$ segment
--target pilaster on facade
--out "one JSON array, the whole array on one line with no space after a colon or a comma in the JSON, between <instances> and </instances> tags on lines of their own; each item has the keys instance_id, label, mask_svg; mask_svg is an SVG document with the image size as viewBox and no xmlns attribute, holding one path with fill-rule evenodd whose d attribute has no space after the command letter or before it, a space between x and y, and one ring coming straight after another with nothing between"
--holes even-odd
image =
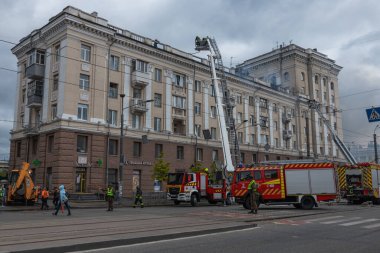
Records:
<instances>
[{"instance_id":1,"label":"pilaster on facade","mask_svg":"<svg viewBox=\"0 0 380 253\"><path fill-rule=\"evenodd\" d=\"M57 100L57 117L65 119L64 115L65 109L64 111L65 96L64 98L65 93L67 65L68 57L67 59L68 51L68 43L67 39L65 39L60 42L60 56L58 83L58 88L56 96ZM69 117L65 118L68 119Z\"/></svg>"},{"instance_id":2,"label":"pilaster on facade","mask_svg":"<svg viewBox=\"0 0 380 253\"><path fill-rule=\"evenodd\" d=\"M204 119L204 129L209 129L210 110L209 105L209 85L206 83L205 82L203 86L204 98L204 114L202 116Z\"/></svg>"},{"instance_id":3,"label":"pilaster on facade","mask_svg":"<svg viewBox=\"0 0 380 253\"><path fill-rule=\"evenodd\" d=\"M250 126L251 122L249 122L249 96L245 95L243 95L243 99L244 113L244 121L246 121L244 128L245 138L245 143L249 143L250 142L249 138L250 134L250 129L249 124Z\"/></svg>"},{"instance_id":4,"label":"pilaster on facade","mask_svg":"<svg viewBox=\"0 0 380 253\"><path fill-rule=\"evenodd\" d=\"M319 115L315 110L314 112L314 116L313 114L315 124L314 124L316 136L316 141L315 139L316 143L315 142L316 149L316 153L319 154L320 154L320 144L321 146L320 142L321 138L320 133L320 128L319 123L320 125Z\"/></svg>"},{"instance_id":5,"label":"pilaster on facade","mask_svg":"<svg viewBox=\"0 0 380 253\"><path fill-rule=\"evenodd\" d=\"M154 69L152 65L153 64L148 64L148 74L149 74L147 82L148 82L148 85L144 88L146 89L145 96L145 100L151 100L152 98L152 87L153 73ZM154 105L154 103L146 103L146 107L149 109L146 111L145 118L145 126L147 130L153 129L152 128L152 109Z\"/></svg>"},{"instance_id":6,"label":"pilaster on facade","mask_svg":"<svg viewBox=\"0 0 380 253\"><path fill-rule=\"evenodd\" d=\"M50 75L50 71L51 61L52 57L46 57L45 66L45 78L43 82L43 91L42 110L42 116L41 120L44 124L45 123L48 121L49 103L49 95L50 87L49 87L51 82L49 81L52 79ZM52 51L51 48L48 48L46 52L47 55L52 55Z\"/></svg>"},{"instance_id":7,"label":"pilaster on facade","mask_svg":"<svg viewBox=\"0 0 380 253\"><path fill-rule=\"evenodd\" d=\"M257 117L256 127L257 137L257 142L259 146L261 143L261 130L260 113L260 99L257 97L255 97L255 109Z\"/></svg>"},{"instance_id":8,"label":"pilaster on facade","mask_svg":"<svg viewBox=\"0 0 380 253\"><path fill-rule=\"evenodd\" d=\"M283 110L280 106L278 110L279 112L279 129L280 143L280 147L283 148L284 148L284 142L283 129L284 131L283 122Z\"/></svg>"},{"instance_id":9,"label":"pilaster on facade","mask_svg":"<svg viewBox=\"0 0 380 253\"><path fill-rule=\"evenodd\" d=\"M268 105L269 122L269 139L270 143L269 143L272 147L274 144L274 138L273 133L274 135L273 122L273 103L271 102L269 102Z\"/></svg>"},{"instance_id":10,"label":"pilaster on facade","mask_svg":"<svg viewBox=\"0 0 380 253\"><path fill-rule=\"evenodd\" d=\"M187 95L188 109L187 119L188 125L188 134L189 136L193 136L194 134L195 115L194 114L194 106L193 102L195 98L194 93L194 80L191 78L189 78L188 83L188 97Z\"/></svg>"},{"instance_id":11,"label":"pilaster on facade","mask_svg":"<svg viewBox=\"0 0 380 253\"><path fill-rule=\"evenodd\" d=\"M125 64L126 62L124 69L124 82L123 91L122 91L125 96L123 100L123 104L121 108L123 111L124 116L125 124L127 127L131 127L132 125L130 122L130 110L129 110L131 98L132 98L131 93L132 86L131 86L132 58L126 57L125 58Z\"/></svg>"},{"instance_id":12,"label":"pilaster on facade","mask_svg":"<svg viewBox=\"0 0 380 253\"><path fill-rule=\"evenodd\" d=\"M172 82L173 74L172 70L170 70L166 69L165 71L164 69L165 83L165 93L166 91L165 98L165 125L164 127L166 131L171 132L172 132L172 123L171 125L172 117L172 91L171 93L172 87Z\"/></svg>"},{"instance_id":13,"label":"pilaster on facade","mask_svg":"<svg viewBox=\"0 0 380 253\"><path fill-rule=\"evenodd\" d=\"M20 94L23 95L21 91L22 91L21 77L22 73L22 66L19 64L18 66L17 77L16 94L14 108L15 108L14 113L14 119L13 126L13 130L20 129L21 129L24 124L24 122L21 122L20 119L21 109L22 111L21 106L24 107L25 107L25 102L24 104L20 103ZM25 114L25 110L24 108L24 112ZM24 119L25 121L25 117L24 115ZM16 109L18 108L19 110Z\"/></svg>"}]
</instances>

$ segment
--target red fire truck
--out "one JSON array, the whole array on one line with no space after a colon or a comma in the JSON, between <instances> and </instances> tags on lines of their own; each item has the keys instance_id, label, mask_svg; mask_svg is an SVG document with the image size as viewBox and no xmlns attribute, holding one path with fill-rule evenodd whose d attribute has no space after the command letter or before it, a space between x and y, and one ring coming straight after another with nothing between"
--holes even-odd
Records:
<instances>
[{"instance_id":1,"label":"red fire truck","mask_svg":"<svg viewBox=\"0 0 380 253\"><path fill-rule=\"evenodd\" d=\"M192 206L197 206L201 198L207 199L209 203L214 204L218 202L222 202L226 200L226 185L223 179L221 184L209 184L208 174L202 172L192 173L178 172L180 173L169 173L167 183L167 199L173 200L176 205L180 204L180 202L190 202Z\"/></svg>"},{"instance_id":2,"label":"red fire truck","mask_svg":"<svg viewBox=\"0 0 380 253\"><path fill-rule=\"evenodd\" d=\"M281 162L271 165L269 164L238 168L235 170L231 189L232 195L237 203L243 204L245 208L250 209L250 200L247 188L250 180L246 180L248 175L252 176L258 184L258 191L260 195L258 201L261 203L269 205L280 204L293 204L296 208L311 209L321 201L331 201L336 199L337 195L337 191L334 164L330 163L317 163L313 162L307 163L293 163L281 164Z\"/></svg>"}]
</instances>

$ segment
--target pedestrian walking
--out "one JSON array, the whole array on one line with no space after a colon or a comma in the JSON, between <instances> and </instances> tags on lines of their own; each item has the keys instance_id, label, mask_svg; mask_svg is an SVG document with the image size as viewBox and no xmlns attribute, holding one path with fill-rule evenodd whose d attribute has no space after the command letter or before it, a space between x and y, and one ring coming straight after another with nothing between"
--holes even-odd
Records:
<instances>
[{"instance_id":1,"label":"pedestrian walking","mask_svg":"<svg viewBox=\"0 0 380 253\"><path fill-rule=\"evenodd\" d=\"M47 210L49 209L48 203L49 193L46 188L47 187L44 187L41 193L41 199L42 203L41 206L41 210L44 210L44 207L46 211Z\"/></svg>"},{"instance_id":2,"label":"pedestrian walking","mask_svg":"<svg viewBox=\"0 0 380 253\"><path fill-rule=\"evenodd\" d=\"M65 190L64 185L61 185L59 188L59 198L58 203L56 209L54 213L51 213L56 216L60 208L61 210L62 208L62 213L64 209L63 205L65 206L68 211L68 214L66 215L70 216L71 214L70 207L68 201L68 195L66 191Z\"/></svg>"},{"instance_id":3,"label":"pedestrian walking","mask_svg":"<svg viewBox=\"0 0 380 253\"><path fill-rule=\"evenodd\" d=\"M110 185L109 185L106 191L106 199L108 202L108 210L106 211L113 211L113 204L115 196L115 192L114 188Z\"/></svg>"},{"instance_id":4,"label":"pedestrian walking","mask_svg":"<svg viewBox=\"0 0 380 253\"><path fill-rule=\"evenodd\" d=\"M55 207L56 210L59 200L59 191L57 187L54 187L53 196L53 203Z\"/></svg>"},{"instance_id":5,"label":"pedestrian walking","mask_svg":"<svg viewBox=\"0 0 380 253\"><path fill-rule=\"evenodd\" d=\"M144 204L142 198L142 191L140 187L138 185L136 188L135 201L133 206L134 208L136 207L138 203L140 203L140 207L143 208L144 206Z\"/></svg>"},{"instance_id":6,"label":"pedestrian walking","mask_svg":"<svg viewBox=\"0 0 380 253\"><path fill-rule=\"evenodd\" d=\"M257 187L258 189L256 181L254 180L252 176L249 176L246 178L251 179L251 180L248 186L248 191L250 195L250 197L251 211L248 213L252 213L257 214L258 210L257 202L258 196Z\"/></svg>"},{"instance_id":7,"label":"pedestrian walking","mask_svg":"<svg viewBox=\"0 0 380 253\"><path fill-rule=\"evenodd\" d=\"M4 207L4 197L6 193L4 192L6 192L5 189L4 185L1 185L0 188L0 199L2 207Z\"/></svg>"}]
</instances>

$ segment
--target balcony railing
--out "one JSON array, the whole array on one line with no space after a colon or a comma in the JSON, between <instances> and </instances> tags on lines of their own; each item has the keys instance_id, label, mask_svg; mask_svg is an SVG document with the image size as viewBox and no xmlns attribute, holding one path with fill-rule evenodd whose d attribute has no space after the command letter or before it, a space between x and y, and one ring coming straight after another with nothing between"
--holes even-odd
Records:
<instances>
[{"instance_id":1,"label":"balcony railing","mask_svg":"<svg viewBox=\"0 0 380 253\"><path fill-rule=\"evenodd\" d=\"M38 64L34 63L26 68L26 77L30 79L32 79L39 80L44 78L45 65Z\"/></svg>"},{"instance_id":2,"label":"balcony railing","mask_svg":"<svg viewBox=\"0 0 380 253\"><path fill-rule=\"evenodd\" d=\"M289 140L292 136L292 131L290 130L283 130L283 137L285 140Z\"/></svg>"},{"instance_id":3,"label":"balcony railing","mask_svg":"<svg viewBox=\"0 0 380 253\"><path fill-rule=\"evenodd\" d=\"M145 100L138 98L132 98L130 102L130 108L132 113L138 113L136 112L143 113L149 110L148 109Z\"/></svg>"},{"instance_id":4,"label":"balcony railing","mask_svg":"<svg viewBox=\"0 0 380 253\"><path fill-rule=\"evenodd\" d=\"M150 77L148 73L143 72L139 71L133 71L132 74L132 86L135 87L142 88L146 87L149 83L149 81Z\"/></svg>"},{"instance_id":5,"label":"balcony railing","mask_svg":"<svg viewBox=\"0 0 380 253\"><path fill-rule=\"evenodd\" d=\"M182 119L186 118L186 110L184 109L176 108L172 108L172 113L173 117L177 118Z\"/></svg>"},{"instance_id":6,"label":"balcony railing","mask_svg":"<svg viewBox=\"0 0 380 253\"><path fill-rule=\"evenodd\" d=\"M38 107L42 106L42 96L36 95L30 95L32 96L28 96L27 106L30 107Z\"/></svg>"},{"instance_id":7,"label":"balcony railing","mask_svg":"<svg viewBox=\"0 0 380 253\"><path fill-rule=\"evenodd\" d=\"M35 126L37 125L25 125L23 130L24 134L29 135L37 135L39 130L39 125Z\"/></svg>"}]
</instances>

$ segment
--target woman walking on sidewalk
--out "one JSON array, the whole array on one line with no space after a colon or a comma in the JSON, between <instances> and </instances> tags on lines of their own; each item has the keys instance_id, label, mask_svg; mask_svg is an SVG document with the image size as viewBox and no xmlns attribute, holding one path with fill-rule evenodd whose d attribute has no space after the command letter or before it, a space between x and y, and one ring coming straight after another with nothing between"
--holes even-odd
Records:
<instances>
[{"instance_id":1,"label":"woman walking on sidewalk","mask_svg":"<svg viewBox=\"0 0 380 253\"><path fill-rule=\"evenodd\" d=\"M67 194L65 190L64 185L61 185L59 188L60 192L59 193L59 197L60 197L56 208L55 213L51 213L56 216L60 208L62 208L62 213L63 211L63 205L65 205L67 210L68 210L68 214L66 215L70 216L71 215L70 206L69 206Z\"/></svg>"}]
</instances>

